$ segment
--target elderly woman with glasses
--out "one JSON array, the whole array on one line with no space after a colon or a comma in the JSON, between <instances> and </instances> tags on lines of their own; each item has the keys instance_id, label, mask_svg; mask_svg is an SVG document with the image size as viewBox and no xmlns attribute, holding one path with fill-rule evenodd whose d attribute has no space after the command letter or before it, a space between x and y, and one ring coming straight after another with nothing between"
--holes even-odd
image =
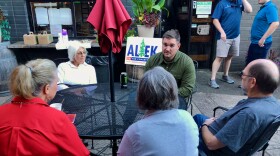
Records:
<instances>
[{"instance_id":1,"label":"elderly woman with glasses","mask_svg":"<svg viewBox=\"0 0 280 156\"><path fill-rule=\"evenodd\" d=\"M69 60L68 62L65 62L58 65L58 76L59 80L58 84L59 84L58 90L65 89L73 85L78 85L93 84L97 83L96 73L95 68L91 65L87 64L85 61L87 54L87 49L82 46L80 42L76 41L71 41L73 42L69 42L68 54Z\"/></svg>"},{"instance_id":2,"label":"elderly woman with glasses","mask_svg":"<svg viewBox=\"0 0 280 156\"><path fill-rule=\"evenodd\" d=\"M11 93L14 97L11 102L0 106L0 155L4 156L42 155L46 156L57 155L55 156L61 155L84 156L89 155L89 151L84 145L79 137L75 127L68 118L65 113L50 107L48 104L54 97L57 91L57 84L58 78L55 63L47 59L38 59L27 62L27 64L16 67L11 74L9 84Z\"/></svg>"},{"instance_id":3,"label":"elderly woman with glasses","mask_svg":"<svg viewBox=\"0 0 280 156\"><path fill-rule=\"evenodd\" d=\"M137 92L137 101L139 108L146 111L143 119L133 124L127 129L119 147L118 155L123 156L133 155L138 156L143 155L166 156L174 155L179 156L188 155L193 156L198 155L198 150L197 148L199 139L198 134L198 129L191 115L186 111L181 109L177 109L179 104L178 95L178 91L176 81L172 74L171 74L161 67L155 67L145 73L142 79L140 80Z\"/></svg>"}]
</instances>

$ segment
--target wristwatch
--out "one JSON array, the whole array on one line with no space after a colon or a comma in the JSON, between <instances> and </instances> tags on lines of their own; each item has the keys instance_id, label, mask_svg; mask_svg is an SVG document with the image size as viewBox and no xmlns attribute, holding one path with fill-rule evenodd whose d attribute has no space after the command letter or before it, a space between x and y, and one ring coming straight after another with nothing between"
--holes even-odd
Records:
<instances>
[{"instance_id":1,"label":"wristwatch","mask_svg":"<svg viewBox=\"0 0 280 156\"><path fill-rule=\"evenodd\" d=\"M203 123L205 124L202 124L201 129L203 126L207 126L207 127L210 125Z\"/></svg>"}]
</instances>

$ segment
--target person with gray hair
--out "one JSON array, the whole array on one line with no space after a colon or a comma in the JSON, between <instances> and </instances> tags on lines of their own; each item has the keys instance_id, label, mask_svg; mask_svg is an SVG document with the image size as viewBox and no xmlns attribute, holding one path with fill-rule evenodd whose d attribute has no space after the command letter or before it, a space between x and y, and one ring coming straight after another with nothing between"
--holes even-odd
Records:
<instances>
[{"instance_id":1,"label":"person with gray hair","mask_svg":"<svg viewBox=\"0 0 280 156\"><path fill-rule=\"evenodd\" d=\"M171 74L161 67L156 67L146 72L139 82L137 93L137 102L140 109L145 110L145 114L143 119L131 125L126 131L119 146L118 155L121 156L133 155L138 156L143 155L166 156L174 155L179 156L198 156L198 149L197 149L199 137L198 136L198 129L191 115L186 110L177 109L179 103L178 98L178 91L176 81L172 74Z\"/></svg>"},{"instance_id":2,"label":"person with gray hair","mask_svg":"<svg viewBox=\"0 0 280 156\"><path fill-rule=\"evenodd\" d=\"M65 89L73 85L78 85L93 84L97 83L96 73L95 68L91 65L87 64L85 61L87 55L87 51L85 47L83 47L81 43L77 41L71 41L69 42L68 53L69 61L67 62L62 63L58 65L58 70L59 86L58 90Z\"/></svg>"},{"instance_id":3,"label":"person with gray hair","mask_svg":"<svg viewBox=\"0 0 280 156\"><path fill-rule=\"evenodd\" d=\"M0 106L0 155L75 155L84 156L89 155L89 152L82 142L78 135L76 128L70 121L65 113L50 107L47 103L55 97L57 90L57 82L58 80L56 67L55 63L47 59L36 59L38 60L33 60L24 65L20 65L13 70L10 77L9 87L11 92L14 97L11 102Z\"/></svg>"},{"instance_id":4,"label":"person with gray hair","mask_svg":"<svg viewBox=\"0 0 280 156\"><path fill-rule=\"evenodd\" d=\"M248 155L251 151L250 146L256 144L256 142L264 132L269 125L274 121L276 117L280 115L280 101L273 96L273 92L279 87L279 69L275 63L270 60L264 59L258 59L249 63L242 72L242 87L249 97L240 101L232 108L217 118L212 117L210 118L204 115L200 114L195 115L194 118L200 130L201 135L199 148L208 155Z\"/></svg>"},{"instance_id":5,"label":"person with gray hair","mask_svg":"<svg viewBox=\"0 0 280 156\"><path fill-rule=\"evenodd\" d=\"M172 29L166 32L165 32L163 36L162 37L162 52L158 53L154 55L149 58L145 65L145 71L149 70L156 66L160 66L164 68L164 69L172 74L175 78L179 91L178 90L179 96L179 108L187 110L187 106L186 99L188 97L192 94L193 89L195 85L196 77L194 64L192 59L187 55L179 50L181 44L180 43L180 35L177 29Z\"/></svg>"}]
</instances>

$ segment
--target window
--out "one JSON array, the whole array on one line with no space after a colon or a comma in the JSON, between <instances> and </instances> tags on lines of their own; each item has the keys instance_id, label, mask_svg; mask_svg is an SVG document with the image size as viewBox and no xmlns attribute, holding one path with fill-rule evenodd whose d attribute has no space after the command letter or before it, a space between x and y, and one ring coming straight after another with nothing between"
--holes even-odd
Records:
<instances>
[{"instance_id":1,"label":"window","mask_svg":"<svg viewBox=\"0 0 280 156\"><path fill-rule=\"evenodd\" d=\"M92 25L86 21L89 14L95 4L96 0L89 1L79 0L81 1L73 0L65 0L63 1L59 0L53 1L55 0L27 0L27 4L28 8L30 25L32 27L29 29L35 33L41 33L45 31L52 34L56 38L62 29L66 29L70 38L93 38L96 33Z\"/></svg>"}]
</instances>

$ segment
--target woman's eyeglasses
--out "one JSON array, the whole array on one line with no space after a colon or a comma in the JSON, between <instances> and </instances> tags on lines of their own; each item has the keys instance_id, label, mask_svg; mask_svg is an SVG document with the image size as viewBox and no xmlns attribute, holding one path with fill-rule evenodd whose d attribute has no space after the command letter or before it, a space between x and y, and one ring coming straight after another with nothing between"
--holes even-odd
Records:
<instances>
[{"instance_id":1,"label":"woman's eyeglasses","mask_svg":"<svg viewBox=\"0 0 280 156\"><path fill-rule=\"evenodd\" d=\"M87 52L83 51L84 52L80 51L75 54L80 55L87 55Z\"/></svg>"}]
</instances>

